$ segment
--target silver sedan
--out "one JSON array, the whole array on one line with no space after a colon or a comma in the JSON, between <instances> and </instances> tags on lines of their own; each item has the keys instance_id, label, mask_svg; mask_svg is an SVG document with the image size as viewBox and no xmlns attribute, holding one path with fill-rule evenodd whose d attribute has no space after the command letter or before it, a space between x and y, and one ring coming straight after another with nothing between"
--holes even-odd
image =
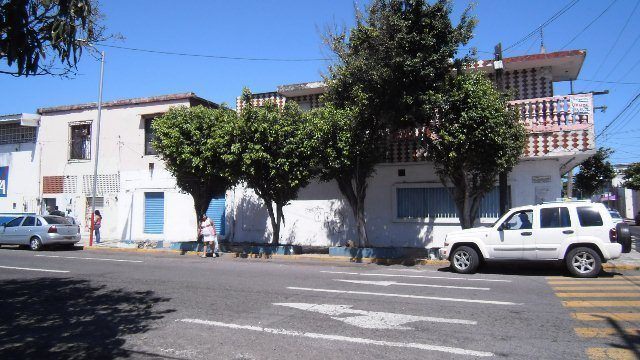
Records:
<instances>
[{"instance_id":1,"label":"silver sedan","mask_svg":"<svg viewBox=\"0 0 640 360\"><path fill-rule=\"evenodd\" d=\"M34 215L28 215L16 218L6 223L0 225L0 244L23 245L27 245L34 251L40 250L44 245L61 244L68 246L72 246L81 240L80 229L78 225L71 224L66 218L58 216L46 215L42 216Z\"/></svg>"}]
</instances>

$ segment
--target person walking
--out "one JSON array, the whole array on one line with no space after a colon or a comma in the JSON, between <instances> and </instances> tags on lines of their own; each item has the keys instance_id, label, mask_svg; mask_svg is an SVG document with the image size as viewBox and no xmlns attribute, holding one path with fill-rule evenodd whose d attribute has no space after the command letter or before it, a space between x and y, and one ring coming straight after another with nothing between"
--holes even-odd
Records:
<instances>
[{"instance_id":1,"label":"person walking","mask_svg":"<svg viewBox=\"0 0 640 360\"><path fill-rule=\"evenodd\" d=\"M212 252L213 252L212 256L217 257L219 252L218 247L217 235L215 227L212 220L204 213L201 218L200 228L201 230L200 232L203 238L204 245L202 257L206 257L207 251L207 244Z\"/></svg>"},{"instance_id":2,"label":"person walking","mask_svg":"<svg viewBox=\"0 0 640 360\"><path fill-rule=\"evenodd\" d=\"M102 219L102 217L99 210L95 210L94 217L94 229L96 244L100 243L100 231Z\"/></svg>"}]
</instances>

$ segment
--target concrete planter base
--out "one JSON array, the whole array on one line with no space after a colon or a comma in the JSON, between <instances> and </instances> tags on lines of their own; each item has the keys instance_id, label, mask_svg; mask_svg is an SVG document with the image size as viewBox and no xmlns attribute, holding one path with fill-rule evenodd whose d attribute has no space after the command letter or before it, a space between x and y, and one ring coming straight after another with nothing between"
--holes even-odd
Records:
<instances>
[{"instance_id":1,"label":"concrete planter base","mask_svg":"<svg viewBox=\"0 0 640 360\"><path fill-rule=\"evenodd\" d=\"M302 247L295 245L282 245L276 246L265 244L267 245L247 245L235 243L220 243L219 246L221 252L230 252L239 253L245 255L270 255L274 254L283 255L287 255L302 254ZM171 249L185 251L195 251L198 245L194 240L190 242L175 242L171 244ZM200 243L200 250L202 250L202 246Z\"/></svg>"}]
</instances>

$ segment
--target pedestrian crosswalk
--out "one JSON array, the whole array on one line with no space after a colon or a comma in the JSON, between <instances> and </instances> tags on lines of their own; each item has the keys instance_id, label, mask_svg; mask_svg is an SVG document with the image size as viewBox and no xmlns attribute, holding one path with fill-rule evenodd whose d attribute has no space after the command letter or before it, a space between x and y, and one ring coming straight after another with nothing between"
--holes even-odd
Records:
<instances>
[{"instance_id":1,"label":"pedestrian crosswalk","mask_svg":"<svg viewBox=\"0 0 640 360\"><path fill-rule=\"evenodd\" d=\"M571 311L571 316L574 320L576 325L574 329L576 335L588 343L586 354L589 359L593 360L616 359L637 359L636 339L640 333L640 276L630 276L618 275L610 278L582 279L573 279L555 276L547 277L547 281L564 307Z\"/></svg>"}]
</instances>

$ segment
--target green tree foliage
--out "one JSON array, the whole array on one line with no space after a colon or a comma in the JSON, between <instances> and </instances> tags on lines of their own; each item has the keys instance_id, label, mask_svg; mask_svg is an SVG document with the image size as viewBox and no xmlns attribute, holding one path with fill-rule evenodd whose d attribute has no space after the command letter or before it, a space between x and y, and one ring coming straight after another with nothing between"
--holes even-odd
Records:
<instances>
[{"instance_id":1,"label":"green tree foliage","mask_svg":"<svg viewBox=\"0 0 640 360\"><path fill-rule=\"evenodd\" d=\"M640 190L640 163L631 163L628 168L624 170L623 175L624 182L623 185L624 187L635 190Z\"/></svg>"},{"instance_id":2,"label":"green tree foliage","mask_svg":"<svg viewBox=\"0 0 640 360\"><path fill-rule=\"evenodd\" d=\"M431 4L424 0L374 0L364 13L357 12L356 26L349 31L331 32L326 36L326 42L339 61L330 68L325 80L328 86L324 101L338 109L350 109L352 125L341 128L350 132L352 148L348 149L348 158L341 164L345 167L330 172L342 176L337 179L342 192L356 215L359 245L365 247L368 243L365 226L364 200L366 196L368 178L374 173L375 164L381 161L381 152L390 130L416 125L433 118L435 106L440 100L446 78L456 64L462 64L462 59L451 62L460 46L466 44L471 37L475 22L464 12L457 26L452 25L450 18L452 9L449 1L441 0Z\"/></svg>"},{"instance_id":3,"label":"green tree foliage","mask_svg":"<svg viewBox=\"0 0 640 360\"><path fill-rule=\"evenodd\" d=\"M599 148L596 153L583 162L580 166L579 171L574 178L576 190L580 191L583 197L590 197L606 186L615 176L615 171L612 165L608 159L613 152L610 148Z\"/></svg>"},{"instance_id":4,"label":"green tree foliage","mask_svg":"<svg viewBox=\"0 0 640 360\"><path fill-rule=\"evenodd\" d=\"M272 244L279 244L281 226L284 222L283 207L296 198L300 189L306 186L314 175L314 162L316 149L313 148L311 128L303 120L303 114L297 104L289 102L282 108L271 102L259 107L252 105L250 101L251 93L246 89L243 94L243 105L235 135L235 142L232 147L232 156L236 159L234 169L247 184L264 202L268 212L272 228Z\"/></svg>"},{"instance_id":5,"label":"green tree foliage","mask_svg":"<svg viewBox=\"0 0 640 360\"><path fill-rule=\"evenodd\" d=\"M205 213L213 197L222 195L237 182L235 176L227 162L232 142L232 136L236 120L236 113L232 110L225 108L214 109L200 106L190 108L182 106L173 108L161 116L153 120L152 126L155 136L152 145L164 161L167 168L175 178L178 186L193 197L196 215L198 220Z\"/></svg>"},{"instance_id":6,"label":"green tree foliage","mask_svg":"<svg viewBox=\"0 0 640 360\"><path fill-rule=\"evenodd\" d=\"M81 55L84 44L76 40L81 39L91 42L102 40L104 28L98 23L101 19L96 0L1 0L0 5L0 59L10 67L10 71L0 70L0 73L23 76L48 74L67 75L73 71ZM62 65L62 69L55 68L57 61Z\"/></svg>"},{"instance_id":7,"label":"green tree foliage","mask_svg":"<svg viewBox=\"0 0 640 360\"><path fill-rule=\"evenodd\" d=\"M366 197L367 179L373 175L375 165L379 160L384 149L381 145L386 139L386 133L381 131L372 131L361 122L353 121L354 113L352 109L338 109L329 104L325 106L314 110L307 114L308 122L314 129L314 140L315 146L320 152L316 158L321 180L326 181L336 180L338 187L350 206L356 223L359 242L358 246L365 247L369 245L367 241L364 213L364 202Z\"/></svg>"},{"instance_id":8,"label":"green tree foliage","mask_svg":"<svg viewBox=\"0 0 640 360\"><path fill-rule=\"evenodd\" d=\"M525 128L518 120L518 116L515 112L507 110L507 97L496 90L492 82L481 73L464 73L452 78L438 110L437 121L431 122L429 135L425 142L427 158L433 162L443 185L448 187L457 207L461 225L464 229L472 227L478 213L483 196L492 189L500 172L512 170L524 148L526 136Z\"/></svg>"}]
</instances>

